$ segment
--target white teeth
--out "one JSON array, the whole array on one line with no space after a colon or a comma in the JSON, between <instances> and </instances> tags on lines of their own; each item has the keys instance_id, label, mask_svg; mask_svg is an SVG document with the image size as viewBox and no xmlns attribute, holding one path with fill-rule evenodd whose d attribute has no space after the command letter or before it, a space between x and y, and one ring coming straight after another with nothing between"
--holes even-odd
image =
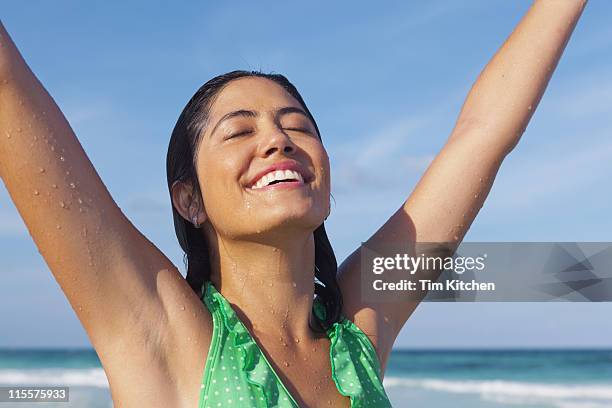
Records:
<instances>
[{"instance_id":1,"label":"white teeth","mask_svg":"<svg viewBox=\"0 0 612 408\"><path fill-rule=\"evenodd\" d=\"M291 170L275 170L277 171L272 171L260 178L257 182L252 188L257 189L262 188L268 185L272 182L276 180L296 179L303 183L303 177L298 172Z\"/></svg>"}]
</instances>

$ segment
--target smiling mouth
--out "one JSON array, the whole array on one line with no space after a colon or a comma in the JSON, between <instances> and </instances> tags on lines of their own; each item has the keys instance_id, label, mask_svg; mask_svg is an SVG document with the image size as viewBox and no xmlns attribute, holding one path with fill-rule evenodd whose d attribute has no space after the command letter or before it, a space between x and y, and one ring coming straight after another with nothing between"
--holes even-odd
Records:
<instances>
[{"instance_id":1,"label":"smiling mouth","mask_svg":"<svg viewBox=\"0 0 612 408\"><path fill-rule=\"evenodd\" d=\"M311 181L308 175L304 176L298 171L288 169L286 170L281 170L271 171L263 176L248 188L252 190L264 190L275 189L283 187L294 187L306 185Z\"/></svg>"}]
</instances>

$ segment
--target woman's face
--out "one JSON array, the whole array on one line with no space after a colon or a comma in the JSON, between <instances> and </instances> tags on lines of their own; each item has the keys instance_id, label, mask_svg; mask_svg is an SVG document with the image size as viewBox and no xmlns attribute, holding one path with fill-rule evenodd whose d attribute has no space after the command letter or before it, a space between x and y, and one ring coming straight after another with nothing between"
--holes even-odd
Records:
<instances>
[{"instance_id":1,"label":"woman's face","mask_svg":"<svg viewBox=\"0 0 612 408\"><path fill-rule=\"evenodd\" d=\"M296 229L313 231L322 223L329 212L330 180L329 159L312 122L305 113L300 103L275 82L264 78L247 77L231 81L218 95L211 108L208 121L198 149L196 163L206 217L219 235L235 238L253 237L264 232ZM276 181L266 187L257 184L258 180L271 181L260 176L271 174L267 170L278 164L288 164L293 166L291 170L297 171L305 181L282 182ZM288 179L295 179L295 173L288 174L283 171Z\"/></svg>"}]
</instances>

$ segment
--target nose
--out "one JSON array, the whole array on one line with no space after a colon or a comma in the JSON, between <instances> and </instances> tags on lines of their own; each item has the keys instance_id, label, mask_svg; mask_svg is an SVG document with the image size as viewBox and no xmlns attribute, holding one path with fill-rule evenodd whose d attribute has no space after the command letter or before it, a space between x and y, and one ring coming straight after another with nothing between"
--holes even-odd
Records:
<instances>
[{"instance_id":1,"label":"nose","mask_svg":"<svg viewBox=\"0 0 612 408\"><path fill-rule=\"evenodd\" d=\"M296 146L289 136L281 129L277 127L273 127L270 131L262 146L262 150L265 157L269 156L279 151L285 154L292 154L296 151Z\"/></svg>"}]
</instances>

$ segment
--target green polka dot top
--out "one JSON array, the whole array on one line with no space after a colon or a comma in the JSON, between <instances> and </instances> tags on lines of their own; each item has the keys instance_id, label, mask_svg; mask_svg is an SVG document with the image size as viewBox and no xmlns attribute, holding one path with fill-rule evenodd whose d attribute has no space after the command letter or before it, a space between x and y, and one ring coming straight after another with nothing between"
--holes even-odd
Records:
<instances>
[{"instance_id":1,"label":"green polka dot top","mask_svg":"<svg viewBox=\"0 0 612 408\"><path fill-rule=\"evenodd\" d=\"M213 317L213 335L202 380L198 407L261 407L300 408L284 385L246 328L235 313L230 304L216 289L211 282L207 280L203 285L201 297ZM331 374L339 393L350 398L352 408L368 408L391 407L381 380L380 364L373 346L368 337L352 322L343 316L341 322L334 323L326 333L331 341L330 350ZM313 311L320 320L325 316L325 307L316 300L313 304Z\"/></svg>"}]
</instances>

